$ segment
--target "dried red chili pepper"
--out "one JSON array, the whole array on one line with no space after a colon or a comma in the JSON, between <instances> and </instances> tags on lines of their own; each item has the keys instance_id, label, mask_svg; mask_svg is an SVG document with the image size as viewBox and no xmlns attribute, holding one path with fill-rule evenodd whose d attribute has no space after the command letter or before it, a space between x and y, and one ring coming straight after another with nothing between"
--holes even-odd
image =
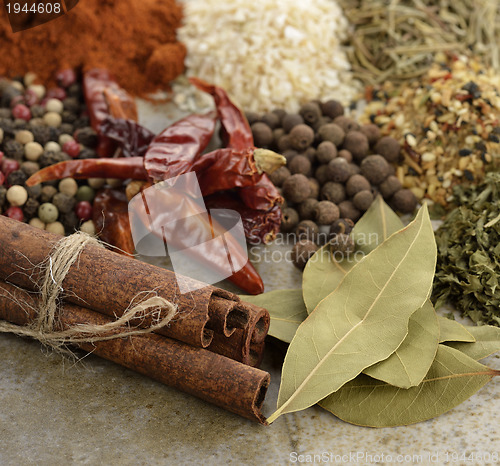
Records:
<instances>
[{"instance_id":1,"label":"dried red chili pepper","mask_svg":"<svg viewBox=\"0 0 500 466\"><path fill-rule=\"evenodd\" d=\"M153 181L160 181L191 171L192 164L196 161L208 145L214 133L216 121L216 112L210 112L203 115L192 114L180 120L167 128L153 139L146 152L144 162L145 169Z\"/></svg>"},{"instance_id":2,"label":"dried red chili pepper","mask_svg":"<svg viewBox=\"0 0 500 466\"><path fill-rule=\"evenodd\" d=\"M121 150L121 155L125 157L143 157L155 135L151 131L132 120L108 116L103 120L99 126L99 132L113 141Z\"/></svg>"},{"instance_id":3,"label":"dried red chili pepper","mask_svg":"<svg viewBox=\"0 0 500 466\"><path fill-rule=\"evenodd\" d=\"M205 198L206 208L213 209L227 209L235 211L240 214L245 232L245 236L250 243L254 244L271 242L276 236L280 229L281 217L281 210L279 206L275 206L269 210L258 210L247 207L234 193L217 193Z\"/></svg>"},{"instance_id":4,"label":"dried red chili pepper","mask_svg":"<svg viewBox=\"0 0 500 466\"><path fill-rule=\"evenodd\" d=\"M95 68L84 73L83 82L83 88L91 125L94 130L98 132L99 136L99 143L96 150L100 157L109 157L113 155L116 148L115 144L103 134L99 132L99 125L109 115L119 118L124 118L133 120L137 120L137 112L134 99L114 81L108 70Z\"/></svg>"},{"instance_id":5,"label":"dried red chili pepper","mask_svg":"<svg viewBox=\"0 0 500 466\"><path fill-rule=\"evenodd\" d=\"M134 255L135 248L130 230L130 226L128 212L128 201L124 191L115 189L106 188L97 192L93 202L93 221L97 231L101 240L116 247L120 253L131 256Z\"/></svg>"}]
</instances>

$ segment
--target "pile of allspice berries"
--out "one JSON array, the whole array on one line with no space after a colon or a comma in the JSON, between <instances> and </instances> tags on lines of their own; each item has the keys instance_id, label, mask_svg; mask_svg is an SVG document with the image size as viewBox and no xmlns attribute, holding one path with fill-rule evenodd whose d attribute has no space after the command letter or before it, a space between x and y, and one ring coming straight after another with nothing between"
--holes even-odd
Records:
<instances>
[{"instance_id":1,"label":"pile of allspice berries","mask_svg":"<svg viewBox=\"0 0 500 466\"><path fill-rule=\"evenodd\" d=\"M378 194L382 195L392 208L402 214L412 213L417 205L417 199L410 190L402 188L401 182L395 175L395 165L402 161L400 144L396 139L387 136L381 137L380 128L374 124L360 125L352 118L345 115L345 110L341 103L335 100L323 101L311 101L301 106L299 113L288 113L281 108L262 115L247 113L256 146L274 150L286 156L287 164L270 175L271 180L281 191L285 201L282 211L281 231L287 234L294 233L297 240L292 251L293 264L302 269L319 246L328 240L332 252L348 253L355 247L349 235L355 223L369 207ZM330 231L325 235L319 232L326 229Z\"/></svg>"}]
</instances>

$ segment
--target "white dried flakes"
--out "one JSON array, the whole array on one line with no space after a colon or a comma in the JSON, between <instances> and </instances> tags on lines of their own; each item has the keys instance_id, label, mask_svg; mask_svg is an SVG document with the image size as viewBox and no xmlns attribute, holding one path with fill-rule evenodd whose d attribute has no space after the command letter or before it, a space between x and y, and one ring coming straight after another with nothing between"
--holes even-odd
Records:
<instances>
[{"instance_id":1,"label":"white dried flakes","mask_svg":"<svg viewBox=\"0 0 500 466\"><path fill-rule=\"evenodd\" d=\"M246 110L261 113L280 107L292 112L297 111L301 104L312 99L336 99L348 104L356 98L361 88L360 83L353 80L349 61L341 43L347 39L349 25L337 3L333 0L255 0L251 2L240 0L185 0L184 23L178 31L178 37L187 47L186 67L188 76L197 76L224 88L240 107Z\"/></svg>"}]
</instances>

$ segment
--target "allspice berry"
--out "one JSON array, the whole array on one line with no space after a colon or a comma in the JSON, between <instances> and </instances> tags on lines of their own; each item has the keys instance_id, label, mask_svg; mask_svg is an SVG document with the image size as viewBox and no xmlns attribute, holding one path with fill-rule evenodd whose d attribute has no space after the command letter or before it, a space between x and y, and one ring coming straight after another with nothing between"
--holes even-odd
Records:
<instances>
[{"instance_id":1,"label":"allspice berry","mask_svg":"<svg viewBox=\"0 0 500 466\"><path fill-rule=\"evenodd\" d=\"M352 237L348 234L342 233L333 236L328 243L330 252L333 259L339 262L346 258L347 255L355 251L355 244Z\"/></svg>"},{"instance_id":2,"label":"allspice berry","mask_svg":"<svg viewBox=\"0 0 500 466\"><path fill-rule=\"evenodd\" d=\"M318 199L320 192L320 186L319 182L315 178L310 177L308 178L311 189L311 192L309 197L314 199Z\"/></svg>"},{"instance_id":3,"label":"allspice berry","mask_svg":"<svg viewBox=\"0 0 500 466\"><path fill-rule=\"evenodd\" d=\"M293 246L291 254L291 258L293 263L297 268L302 269L305 267L309 259L314 255L318 248L314 242L306 239L301 239Z\"/></svg>"},{"instance_id":4,"label":"allspice berry","mask_svg":"<svg viewBox=\"0 0 500 466\"><path fill-rule=\"evenodd\" d=\"M384 157L387 161L391 163L395 163L399 161L401 147L399 142L395 139L389 136L385 136L378 140L374 147L374 151Z\"/></svg>"},{"instance_id":5,"label":"allspice berry","mask_svg":"<svg viewBox=\"0 0 500 466\"><path fill-rule=\"evenodd\" d=\"M292 174L300 174L309 175L311 171L311 162L306 156L302 155L298 155L292 159L289 165L289 169Z\"/></svg>"},{"instance_id":6,"label":"allspice berry","mask_svg":"<svg viewBox=\"0 0 500 466\"><path fill-rule=\"evenodd\" d=\"M283 191L283 196L290 202L295 203L299 203L303 201L309 197L311 190L308 178L302 174L294 174L287 178L284 182L282 187Z\"/></svg>"},{"instance_id":7,"label":"allspice berry","mask_svg":"<svg viewBox=\"0 0 500 466\"><path fill-rule=\"evenodd\" d=\"M337 147L341 146L344 140L345 134L344 130L340 126L333 123L329 123L324 125L319 128L318 133L318 139L321 141L329 141L333 143Z\"/></svg>"},{"instance_id":8,"label":"allspice berry","mask_svg":"<svg viewBox=\"0 0 500 466\"><path fill-rule=\"evenodd\" d=\"M291 208L286 208L282 210L281 231L285 233L294 231L297 226L299 222L299 215L295 209Z\"/></svg>"},{"instance_id":9,"label":"allspice berry","mask_svg":"<svg viewBox=\"0 0 500 466\"><path fill-rule=\"evenodd\" d=\"M380 139L380 130L378 126L374 124L370 123L371 124L365 124L361 126L360 131L361 132L366 136L371 147L372 146Z\"/></svg>"},{"instance_id":10,"label":"allspice berry","mask_svg":"<svg viewBox=\"0 0 500 466\"><path fill-rule=\"evenodd\" d=\"M390 175L378 186L380 194L382 195L384 199L388 199L401 189L402 189L402 185L399 179L395 175Z\"/></svg>"},{"instance_id":11,"label":"allspice berry","mask_svg":"<svg viewBox=\"0 0 500 466\"><path fill-rule=\"evenodd\" d=\"M359 163L367 156L369 149L369 143L367 138L362 132L358 131L350 131L345 137L342 148L349 151L352 155L354 159Z\"/></svg>"},{"instance_id":12,"label":"allspice berry","mask_svg":"<svg viewBox=\"0 0 500 466\"><path fill-rule=\"evenodd\" d=\"M321 165L316 169L314 177L315 176L321 186L325 184L329 179L328 165Z\"/></svg>"},{"instance_id":13,"label":"allspice berry","mask_svg":"<svg viewBox=\"0 0 500 466\"><path fill-rule=\"evenodd\" d=\"M329 162L328 167L328 172L329 180L335 182L344 183L351 175L351 170L348 163L345 159L337 157Z\"/></svg>"},{"instance_id":14,"label":"allspice berry","mask_svg":"<svg viewBox=\"0 0 500 466\"><path fill-rule=\"evenodd\" d=\"M318 237L319 233L319 229L316 223L310 220L302 220L296 228L295 233L298 239L307 239L315 242Z\"/></svg>"},{"instance_id":15,"label":"allspice berry","mask_svg":"<svg viewBox=\"0 0 500 466\"><path fill-rule=\"evenodd\" d=\"M286 166L282 166L277 169L268 175L273 184L278 187L281 187L286 179L291 175L290 171Z\"/></svg>"},{"instance_id":16,"label":"allspice berry","mask_svg":"<svg viewBox=\"0 0 500 466\"><path fill-rule=\"evenodd\" d=\"M370 155L365 158L360 165L361 173L364 176L372 183L376 185L380 184L389 175L390 171L390 167L386 159L380 155Z\"/></svg>"},{"instance_id":17,"label":"allspice berry","mask_svg":"<svg viewBox=\"0 0 500 466\"><path fill-rule=\"evenodd\" d=\"M344 132L346 134L351 131L357 131L360 129L360 125L357 122L350 118L342 115L343 116L336 117L333 121L333 123L341 127Z\"/></svg>"},{"instance_id":18,"label":"allspice berry","mask_svg":"<svg viewBox=\"0 0 500 466\"><path fill-rule=\"evenodd\" d=\"M285 115L282 120L282 126L286 133L290 133L291 130L296 126L304 123L304 121L301 115L297 114L290 114L292 113Z\"/></svg>"},{"instance_id":19,"label":"allspice berry","mask_svg":"<svg viewBox=\"0 0 500 466\"><path fill-rule=\"evenodd\" d=\"M344 218L340 218L331 224L329 233L331 238L338 234L345 234L349 235L354 227L354 222L350 219Z\"/></svg>"},{"instance_id":20,"label":"allspice berry","mask_svg":"<svg viewBox=\"0 0 500 466\"><path fill-rule=\"evenodd\" d=\"M338 101L334 100L329 100L323 103L322 102L321 108L323 115L330 117L332 119L334 119L344 114L344 108L342 104Z\"/></svg>"},{"instance_id":21,"label":"allspice berry","mask_svg":"<svg viewBox=\"0 0 500 466\"><path fill-rule=\"evenodd\" d=\"M316 102L309 102L301 106L299 113L303 117L304 122L312 126L319 120L322 115L320 107Z\"/></svg>"},{"instance_id":22,"label":"allspice berry","mask_svg":"<svg viewBox=\"0 0 500 466\"><path fill-rule=\"evenodd\" d=\"M344 158L347 162L351 163L353 159L353 158L352 154L347 150L343 149L338 152L338 157Z\"/></svg>"},{"instance_id":23,"label":"allspice berry","mask_svg":"<svg viewBox=\"0 0 500 466\"><path fill-rule=\"evenodd\" d=\"M346 191L344 185L340 183L332 182L328 182L321 188L321 199L324 200L330 201L338 205L338 204L346 199Z\"/></svg>"},{"instance_id":24,"label":"allspice berry","mask_svg":"<svg viewBox=\"0 0 500 466\"><path fill-rule=\"evenodd\" d=\"M279 127L280 123L280 118L277 114L273 112L269 112L269 113L264 114L261 119L261 121L267 125L273 130Z\"/></svg>"},{"instance_id":25,"label":"allspice berry","mask_svg":"<svg viewBox=\"0 0 500 466\"><path fill-rule=\"evenodd\" d=\"M365 190L370 190L371 186L370 182L362 175L358 174L354 174L347 180L346 187L347 196L352 197L359 192Z\"/></svg>"},{"instance_id":26,"label":"allspice berry","mask_svg":"<svg viewBox=\"0 0 500 466\"><path fill-rule=\"evenodd\" d=\"M316 222L320 225L329 225L339 218L339 208L333 202L324 200L318 203L315 210L315 216Z\"/></svg>"},{"instance_id":27,"label":"allspice berry","mask_svg":"<svg viewBox=\"0 0 500 466\"><path fill-rule=\"evenodd\" d=\"M392 206L395 210L400 212L404 214L407 213L412 213L415 209L418 203L417 199L411 190L407 189L401 189L392 196L391 201Z\"/></svg>"},{"instance_id":28,"label":"allspice berry","mask_svg":"<svg viewBox=\"0 0 500 466\"><path fill-rule=\"evenodd\" d=\"M298 214L301 220L314 220L316 215L316 208L319 203L318 199L309 198L304 201L298 205Z\"/></svg>"},{"instance_id":29,"label":"allspice berry","mask_svg":"<svg viewBox=\"0 0 500 466\"><path fill-rule=\"evenodd\" d=\"M272 143L274 139L272 130L266 123L260 122L255 122L251 127L252 132L254 140L255 147L269 147Z\"/></svg>"},{"instance_id":30,"label":"allspice berry","mask_svg":"<svg viewBox=\"0 0 500 466\"><path fill-rule=\"evenodd\" d=\"M356 193L356 194L353 198L353 203L356 208L363 212L367 210L371 205L374 199L374 197L371 191L369 190L363 190Z\"/></svg>"},{"instance_id":31,"label":"allspice berry","mask_svg":"<svg viewBox=\"0 0 500 466\"><path fill-rule=\"evenodd\" d=\"M314 130L310 127L304 124L301 124L296 126L289 132L291 147L299 151L303 151L307 149L311 145L314 140Z\"/></svg>"},{"instance_id":32,"label":"allspice berry","mask_svg":"<svg viewBox=\"0 0 500 466\"><path fill-rule=\"evenodd\" d=\"M290 135L288 134L284 134L286 135L281 136L277 142L277 147L279 152L282 153L290 149L292 149L292 145Z\"/></svg>"},{"instance_id":33,"label":"allspice berry","mask_svg":"<svg viewBox=\"0 0 500 466\"><path fill-rule=\"evenodd\" d=\"M339 210L339 217L342 218L346 218L350 219L354 222L355 222L360 218L361 214L361 212L354 205L352 201L347 200L338 204Z\"/></svg>"},{"instance_id":34,"label":"allspice berry","mask_svg":"<svg viewBox=\"0 0 500 466\"><path fill-rule=\"evenodd\" d=\"M337 149L335 145L330 141L322 141L318 146L316 153L316 157L319 163L323 164L327 164L332 160L337 157Z\"/></svg>"}]
</instances>

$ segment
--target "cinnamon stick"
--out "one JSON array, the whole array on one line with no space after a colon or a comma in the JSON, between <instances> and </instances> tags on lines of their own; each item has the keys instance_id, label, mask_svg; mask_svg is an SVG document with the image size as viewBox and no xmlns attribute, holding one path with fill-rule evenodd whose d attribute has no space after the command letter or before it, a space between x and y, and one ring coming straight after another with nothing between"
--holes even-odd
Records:
<instances>
[{"instance_id":1,"label":"cinnamon stick","mask_svg":"<svg viewBox=\"0 0 500 466\"><path fill-rule=\"evenodd\" d=\"M65 301L84 307L112 317L121 315L138 293L153 291L178 306L178 313L170 325L157 332L193 346L208 347L216 333L222 335L215 351L235 354L235 360L242 360L244 354L249 353L249 343L243 338L228 340L238 329L247 334L252 323L251 313L263 313L261 308L241 302L236 295L209 285L181 295L174 272L139 261L96 246L86 246L76 264L71 268L62 285ZM48 258L54 245L61 237L0 215L0 278L23 288L37 291L37 284L40 280L41 271L35 267ZM261 327L265 337L269 324L267 319ZM233 344L248 346L234 349Z\"/></svg>"},{"instance_id":2,"label":"cinnamon stick","mask_svg":"<svg viewBox=\"0 0 500 466\"><path fill-rule=\"evenodd\" d=\"M80 348L195 396L246 418L265 424L266 420L260 411L269 385L270 377L268 373L201 348L196 348L163 336L151 333L146 335L142 335L97 342L79 344ZM28 325L34 318L38 303L37 295L9 284L0 282L0 319L19 325ZM80 306L65 303L59 310L58 321L62 331L80 324L102 325L113 320L108 317Z\"/></svg>"}]
</instances>

